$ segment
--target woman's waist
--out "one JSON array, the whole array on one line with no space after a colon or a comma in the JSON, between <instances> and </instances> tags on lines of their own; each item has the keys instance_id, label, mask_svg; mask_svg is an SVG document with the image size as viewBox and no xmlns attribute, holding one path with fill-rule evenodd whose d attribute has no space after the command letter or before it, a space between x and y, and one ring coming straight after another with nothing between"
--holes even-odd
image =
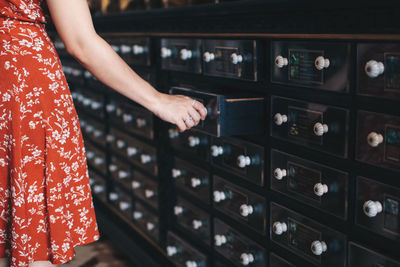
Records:
<instances>
[{"instance_id":1,"label":"woman's waist","mask_svg":"<svg viewBox=\"0 0 400 267\"><path fill-rule=\"evenodd\" d=\"M47 35L44 23L25 21L9 17L1 16L0 14L0 34L10 35L14 35L18 34L20 35L26 33L36 33L36 35Z\"/></svg>"}]
</instances>

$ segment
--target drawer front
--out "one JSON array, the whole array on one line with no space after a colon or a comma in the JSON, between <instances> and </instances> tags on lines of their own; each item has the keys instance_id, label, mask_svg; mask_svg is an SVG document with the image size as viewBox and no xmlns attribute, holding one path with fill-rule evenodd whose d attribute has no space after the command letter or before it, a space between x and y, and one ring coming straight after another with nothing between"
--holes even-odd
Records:
<instances>
[{"instance_id":1,"label":"drawer front","mask_svg":"<svg viewBox=\"0 0 400 267\"><path fill-rule=\"evenodd\" d=\"M202 200L205 203L210 203L210 182L209 173L206 171L178 158L174 158L174 166L171 171L171 176L174 180L177 188L190 194L195 198Z\"/></svg>"},{"instance_id":2,"label":"drawer front","mask_svg":"<svg viewBox=\"0 0 400 267\"><path fill-rule=\"evenodd\" d=\"M113 128L111 128L110 133L107 137L107 141L109 141L113 151L123 157L127 158L129 162L149 172L155 176L159 175L158 174L158 169L157 162L156 149L155 148L140 141Z\"/></svg>"},{"instance_id":3,"label":"drawer front","mask_svg":"<svg viewBox=\"0 0 400 267\"><path fill-rule=\"evenodd\" d=\"M116 209L119 212L126 218L130 220L132 219L132 199L129 193L125 192L121 187L114 183L113 190L110 191L108 195L109 199L112 204Z\"/></svg>"},{"instance_id":4,"label":"drawer front","mask_svg":"<svg viewBox=\"0 0 400 267\"><path fill-rule=\"evenodd\" d=\"M363 95L367 95L392 99L400 99L400 80L399 76L400 70L400 44L392 43L379 43L374 44L362 43L357 46L358 93Z\"/></svg>"},{"instance_id":5,"label":"drawer front","mask_svg":"<svg viewBox=\"0 0 400 267\"><path fill-rule=\"evenodd\" d=\"M160 53L161 57L161 65L162 69L195 73L201 73L201 40L195 39L161 39L161 49Z\"/></svg>"},{"instance_id":6,"label":"drawer front","mask_svg":"<svg viewBox=\"0 0 400 267\"><path fill-rule=\"evenodd\" d=\"M104 147L106 146L106 141L105 137L106 129L105 124L101 123L86 116L79 114L79 120L81 129L84 136L86 138L90 139L92 142Z\"/></svg>"},{"instance_id":7,"label":"drawer front","mask_svg":"<svg viewBox=\"0 0 400 267\"><path fill-rule=\"evenodd\" d=\"M273 253L270 253L270 267L294 267L296 266L288 262L282 258Z\"/></svg>"},{"instance_id":8,"label":"drawer front","mask_svg":"<svg viewBox=\"0 0 400 267\"><path fill-rule=\"evenodd\" d=\"M88 170L89 174L89 178L91 187L92 194L96 195L99 199L105 203L107 202L106 183L106 179L92 170L90 169Z\"/></svg>"},{"instance_id":9,"label":"drawer front","mask_svg":"<svg viewBox=\"0 0 400 267\"><path fill-rule=\"evenodd\" d=\"M275 41L271 45L271 79L273 83L289 84L290 85L311 87L317 89L327 90L337 92L349 92L349 78L351 66L351 49L350 44L342 43L295 42Z\"/></svg>"},{"instance_id":10,"label":"drawer front","mask_svg":"<svg viewBox=\"0 0 400 267\"><path fill-rule=\"evenodd\" d=\"M123 162L118 159L114 156L111 156L110 163L108 167L110 173L112 178L119 183L128 190L130 190L133 173L133 172L130 165Z\"/></svg>"},{"instance_id":11,"label":"drawer front","mask_svg":"<svg viewBox=\"0 0 400 267\"><path fill-rule=\"evenodd\" d=\"M201 91L180 87L172 87L170 90L170 94L186 95L201 102L207 109L207 116L204 121L200 121L198 125L194 127L197 130L217 137L224 136L254 134L260 134L264 133L264 98L258 97L241 96L228 94L218 94L205 91Z\"/></svg>"},{"instance_id":12,"label":"drawer front","mask_svg":"<svg viewBox=\"0 0 400 267\"><path fill-rule=\"evenodd\" d=\"M121 37L113 41L113 44L117 50L117 51L125 61L129 64L136 66L138 65L143 66L151 66L151 42L150 38L142 37L131 37L127 38L125 37Z\"/></svg>"},{"instance_id":13,"label":"drawer front","mask_svg":"<svg viewBox=\"0 0 400 267\"><path fill-rule=\"evenodd\" d=\"M380 167L384 167L396 170L400 170L400 117L383 114L364 111L359 111L358 114L357 137L357 152L356 156L357 160L372 164Z\"/></svg>"},{"instance_id":14,"label":"drawer front","mask_svg":"<svg viewBox=\"0 0 400 267\"><path fill-rule=\"evenodd\" d=\"M218 210L224 213L238 221L257 231L262 234L266 234L266 204L265 199L257 195L227 181L218 176L214 176L213 197L214 203L214 207Z\"/></svg>"},{"instance_id":15,"label":"drawer front","mask_svg":"<svg viewBox=\"0 0 400 267\"><path fill-rule=\"evenodd\" d=\"M136 197L142 200L151 206L156 209L158 209L158 183L151 178L137 171L134 171L133 178L131 184L132 191L135 197Z\"/></svg>"},{"instance_id":16,"label":"drawer front","mask_svg":"<svg viewBox=\"0 0 400 267\"><path fill-rule=\"evenodd\" d=\"M135 209L132 213L132 215L133 223L136 225L145 233L152 239L158 242L159 238L159 220L157 215L146 208L141 204L137 202L135 204Z\"/></svg>"},{"instance_id":17,"label":"drawer front","mask_svg":"<svg viewBox=\"0 0 400 267\"><path fill-rule=\"evenodd\" d=\"M195 236L200 240L206 244L210 246L210 235L211 231L210 222L210 214L202 210L189 202L185 200L181 197L177 197L177 200L173 210L176 219L176 223L181 227Z\"/></svg>"},{"instance_id":18,"label":"drawer front","mask_svg":"<svg viewBox=\"0 0 400 267\"><path fill-rule=\"evenodd\" d=\"M203 40L203 71L205 75L240 79L254 81L258 81L257 70L257 43L253 40Z\"/></svg>"},{"instance_id":19,"label":"drawer front","mask_svg":"<svg viewBox=\"0 0 400 267\"><path fill-rule=\"evenodd\" d=\"M230 260L235 266L247 266L262 267L266 266L265 252L264 248L257 244L253 241L247 238L242 234L238 231L229 226L218 219L214 219L214 246L215 250L223 256Z\"/></svg>"},{"instance_id":20,"label":"drawer front","mask_svg":"<svg viewBox=\"0 0 400 267\"><path fill-rule=\"evenodd\" d=\"M271 240L279 245L304 258L316 266L326 266L331 267L345 266L346 252L346 237L342 234L331 229L303 216L275 203L271 203Z\"/></svg>"},{"instance_id":21,"label":"drawer front","mask_svg":"<svg viewBox=\"0 0 400 267\"><path fill-rule=\"evenodd\" d=\"M99 149L93 145L88 142L85 142L85 148L87 160L87 162L90 166L91 167L97 170L102 174L105 176L107 175L106 154L104 153L106 152Z\"/></svg>"},{"instance_id":22,"label":"drawer front","mask_svg":"<svg viewBox=\"0 0 400 267\"><path fill-rule=\"evenodd\" d=\"M152 113L147 110L129 102L127 100L124 102L119 102L115 100L111 100L106 106L106 110L109 116L109 122L120 126L127 130L128 132L142 136L150 139L154 139L153 122L153 118Z\"/></svg>"},{"instance_id":23,"label":"drawer front","mask_svg":"<svg viewBox=\"0 0 400 267\"><path fill-rule=\"evenodd\" d=\"M301 101L273 96L272 99L272 107L271 132L272 136L318 150L346 158L348 155L348 134L349 114L348 110L335 107Z\"/></svg>"},{"instance_id":24,"label":"drawer front","mask_svg":"<svg viewBox=\"0 0 400 267\"><path fill-rule=\"evenodd\" d=\"M357 177L356 210L356 224L376 233L389 238L400 241L400 215L399 211L400 203L400 189L362 177Z\"/></svg>"},{"instance_id":25,"label":"drawer front","mask_svg":"<svg viewBox=\"0 0 400 267\"><path fill-rule=\"evenodd\" d=\"M167 235L167 239L166 252L169 258L175 265L180 267L195 266L208 267L207 256L195 248L190 245L185 241L173 233L168 231Z\"/></svg>"},{"instance_id":26,"label":"drawer front","mask_svg":"<svg viewBox=\"0 0 400 267\"><path fill-rule=\"evenodd\" d=\"M74 60L66 60L64 59L62 63L63 69L64 74L69 84L73 84L75 86L84 86L84 73L85 69L83 68L81 64Z\"/></svg>"},{"instance_id":27,"label":"drawer front","mask_svg":"<svg viewBox=\"0 0 400 267\"><path fill-rule=\"evenodd\" d=\"M282 152L276 150L272 150L271 155L271 188L276 191L280 192L299 201L317 208L324 212L334 215L343 219L347 219L348 193L348 173L343 172L326 166L302 159L298 157Z\"/></svg>"},{"instance_id":28,"label":"drawer front","mask_svg":"<svg viewBox=\"0 0 400 267\"><path fill-rule=\"evenodd\" d=\"M194 130L187 130L183 132L178 132L174 127L169 130L169 139L172 147L177 150L190 154L203 160L208 162L209 157L210 137L207 135Z\"/></svg>"},{"instance_id":29,"label":"drawer front","mask_svg":"<svg viewBox=\"0 0 400 267\"><path fill-rule=\"evenodd\" d=\"M153 122L153 117L151 112L145 109L130 103L124 103L123 107L123 111L122 118L124 128L128 131L150 139L154 139Z\"/></svg>"},{"instance_id":30,"label":"drawer front","mask_svg":"<svg viewBox=\"0 0 400 267\"><path fill-rule=\"evenodd\" d=\"M213 165L223 169L235 175L237 175L255 184L262 186L264 185L264 147L237 139L229 138L212 138L210 150L211 156L211 161Z\"/></svg>"},{"instance_id":31,"label":"drawer front","mask_svg":"<svg viewBox=\"0 0 400 267\"><path fill-rule=\"evenodd\" d=\"M105 98L103 94L98 92L95 92L91 90L79 88L77 88L72 92L71 93L73 97L74 101L74 102L78 110L83 110L88 113L100 119L104 119L105 117L105 113L104 108Z\"/></svg>"},{"instance_id":32,"label":"drawer front","mask_svg":"<svg viewBox=\"0 0 400 267\"><path fill-rule=\"evenodd\" d=\"M349 242L349 261L348 266L352 266L373 267L400 267L400 262L391 259L385 256L374 251L352 242Z\"/></svg>"}]
</instances>

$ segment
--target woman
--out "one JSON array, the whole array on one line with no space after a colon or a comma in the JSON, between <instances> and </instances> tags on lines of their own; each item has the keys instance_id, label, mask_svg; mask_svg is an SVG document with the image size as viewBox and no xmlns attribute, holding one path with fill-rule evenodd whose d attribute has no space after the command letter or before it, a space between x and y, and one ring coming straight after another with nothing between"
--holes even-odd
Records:
<instances>
[{"instance_id":1,"label":"woman","mask_svg":"<svg viewBox=\"0 0 400 267\"><path fill-rule=\"evenodd\" d=\"M44 27L46 22L41 5L43 0L0 0L0 257L2 266L23 267L41 267L54 266L70 261L75 255L74 247L98 240L99 236L89 183L84 145L74 104L57 55ZM176 125L180 132L192 127L205 119L206 109L201 103L185 96L173 96L160 93L137 75L94 30L86 0L46 0L54 24L69 53L76 59L100 81L148 109L161 119Z\"/></svg>"}]
</instances>

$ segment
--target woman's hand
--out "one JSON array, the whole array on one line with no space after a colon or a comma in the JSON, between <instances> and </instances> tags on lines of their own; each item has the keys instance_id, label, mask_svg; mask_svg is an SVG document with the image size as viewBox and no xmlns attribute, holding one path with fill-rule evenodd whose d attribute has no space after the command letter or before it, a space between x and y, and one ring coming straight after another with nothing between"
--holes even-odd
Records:
<instances>
[{"instance_id":1,"label":"woman's hand","mask_svg":"<svg viewBox=\"0 0 400 267\"><path fill-rule=\"evenodd\" d=\"M163 120L176 125L179 131L181 132L191 128L197 125L200 121L205 119L207 114L207 110L202 103L191 98L187 96L181 95L171 95L160 93L157 97L158 99L157 104L153 106L150 110L158 117Z\"/></svg>"}]
</instances>

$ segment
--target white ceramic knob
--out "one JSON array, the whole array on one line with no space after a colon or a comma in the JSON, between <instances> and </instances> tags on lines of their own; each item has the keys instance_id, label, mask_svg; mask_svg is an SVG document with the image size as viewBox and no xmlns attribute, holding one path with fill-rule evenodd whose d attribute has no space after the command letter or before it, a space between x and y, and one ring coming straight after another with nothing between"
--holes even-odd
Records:
<instances>
[{"instance_id":1,"label":"white ceramic knob","mask_svg":"<svg viewBox=\"0 0 400 267\"><path fill-rule=\"evenodd\" d=\"M93 188L94 193L96 193L96 194L104 192L104 186L100 185L94 185Z\"/></svg>"},{"instance_id":2,"label":"white ceramic knob","mask_svg":"<svg viewBox=\"0 0 400 267\"><path fill-rule=\"evenodd\" d=\"M93 136L97 138L103 136L103 132L100 130L96 130L98 129L94 130L93 135Z\"/></svg>"},{"instance_id":3,"label":"white ceramic knob","mask_svg":"<svg viewBox=\"0 0 400 267\"><path fill-rule=\"evenodd\" d=\"M195 136L189 136L188 139L188 143L190 147L195 147L199 145L200 143L200 138Z\"/></svg>"},{"instance_id":4,"label":"white ceramic knob","mask_svg":"<svg viewBox=\"0 0 400 267\"><path fill-rule=\"evenodd\" d=\"M191 50L185 49L181 49L180 52L180 56L181 60L185 61L192 58L193 54Z\"/></svg>"},{"instance_id":5,"label":"white ceramic knob","mask_svg":"<svg viewBox=\"0 0 400 267\"><path fill-rule=\"evenodd\" d=\"M363 210L366 216L371 217L371 218L376 216L378 213L382 212L383 208L381 203L379 201L375 201L369 200L365 202L363 206Z\"/></svg>"},{"instance_id":6,"label":"white ceramic knob","mask_svg":"<svg viewBox=\"0 0 400 267\"><path fill-rule=\"evenodd\" d=\"M133 116L130 114L123 114L122 117L124 122L127 123L132 121L133 120Z\"/></svg>"},{"instance_id":7,"label":"white ceramic knob","mask_svg":"<svg viewBox=\"0 0 400 267\"><path fill-rule=\"evenodd\" d=\"M383 141L384 138L383 137L381 134L374 132L372 132L368 134L367 139L368 144L372 147L376 147L380 145Z\"/></svg>"},{"instance_id":8,"label":"white ceramic knob","mask_svg":"<svg viewBox=\"0 0 400 267\"><path fill-rule=\"evenodd\" d=\"M119 195L118 194L114 192L110 192L109 195L109 199L112 201L114 201L118 199L119 197Z\"/></svg>"},{"instance_id":9,"label":"white ceramic knob","mask_svg":"<svg viewBox=\"0 0 400 267\"><path fill-rule=\"evenodd\" d=\"M119 149L120 147L120 149L125 147L126 146L126 142L122 140L117 140L116 144Z\"/></svg>"},{"instance_id":10,"label":"white ceramic knob","mask_svg":"<svg viewBox=\"0 0 400 267\"><path fill-rule=\"evenodd\" d=\"M106 139L107 142L109 143L114 141L115 140L115 136L114 136L111 134L107 134Z\"/></svg>"},{"instance_id":11,"label":"white ceramic knob","mask_svg":"<svg viewBox=\"0 0 400 267\"><path fill-rule=\"evenodd\" d=\"M284 169L276 168L274 171L274 177L278 180L282 180L284 176L285 178L287 175L287 173L286 169Z\"/></svg>"},{"instance_id":12,"label":"white ceramic knob","mask_svg":"<svg viewBox=\"0 0 400 267\"><path fill-rule=\"evenodd\" d=\"M364 69L367 76L371 78L375 78L384 73L385 68L383 63L382 62L378 62L374 60L371 60L367 62Z\"/></svg>"},{"instance_id":13,"label":"white ceramic knob","mask_svg":"<svg viewBox=\"0 0 400 267\"><path fill-rule=\"evenodd\" d=\"M209 62L213 61L215 59L215 55L214 53L206 52L203 54L203 60L208 63Z\"/></svg>"},{"instance_id":14,"label":"white ceramic knob","mask_svg":"<svg viewBox=\"0 0 400 267\"><path fill-rule=\"evenodd\" d=\"M104 158L98 157L97 156L94 160L94 164L97 165L101 165L105 162Z\"/></svg>"},{"instance_id":15,"label":"white ceramic knob","mask_svg":"<svg viewBox=\"0 0 400 267\"><path fill-rule=\"evenodd\" d=\"M115 164L110 164L108 168L111 172L116 172L114 171L118 170L118 166Z\"/></svg>"},{"instance_id":16,"label":"white ceramic knob","mask_svg":"<svg viewBox=\"0 0 400 267\"><path fill-rule=\"evenodd\" d=\"M73 69L72 71L72 75L76 77L78 77L82 75L82 71L77 69Z\"/></svg>"},{"instance_id":17,"label":"white ceramic knob","mask_svg":"<svg viewBox=\"0 0 400 267\"><path fill-rule=\"evenodd\" d=\"M86 153L86 157L89 159L93 159L94 158L96 154L92 151L87 151Z\"/></svg>"},{"instance_id":18,"label":"white ceramic knob","mask_svg":"<svg viewBox=\"0 0 400 267\"><path fill-rule=\"evenodd\" d=\"M141 187L141 183L135 180L134 179L131 183L132 189L137 189Z\"/></svg>"},{"instance_id":19,"label":"white ceramic knob","mask_svg":"<svg viewBox=\"0 0 400 267\"><path fill-rule=\"evenodd\" d=\"M255 258L254 258L253 254L249 253L242 253L240 257L241 263L243 266L247 266L254 262Z\"/></svg>"},{"instance_id":20,"label":"white ceramic knob","mask_svg":"<svg viewBox=\"0 0 400 267\"><path fill-rule=\"evenodd\" d=\"M253 206L245 204L242 204L240 207L240 212L241 216L246 217L247 217L253 213L254 211Z\"/></svg>"},{"instance_id":21,"label":"white ceramic knob","mask_svg":"<svg viewBox=\"0 0 400 267\"><path fill-rule=\"evenodd\" d=\"M178 253L177 247L173 246L168 246L166 247L167 255L171 257L172 256Z\"/></svg>"},{"instance_id":22,"label":"white ceramic knob","mask_svg":"<svg viewBox=\"0 0 400 267\"><path fill-rule=\"evenodd\" d=\"M114 51L118 53L120 51L120 47L115 45L111 45L111 47L112 47Z\"/></svg>"},{"instance_id":23,"label":"white ceramic knob","mask_svg":"<svg viewBox=\"0 0 400 267\"><path fill-rule=\"evenodd\" d=\"M329 129L327 124L323 124L318 122L318 123L315 124L313 128L314 134L318 136L322 136L326 133L327 133Z\"/></svg>"},{"instance_id":24,"label":"white ceramic knob","mask_svg":"<svg viewBox=\"0 0 400 267\"><path fill-rule=\"evenodd\" d=\"M286 123L288 119L287 116L288 115L283 115L279 113L276 113L274 116L274 123L279 126L283 124L284 123Z\"/></svg>"},{"instance_id":25,"label":"white ceramic knob","mask_svg":"<svg viewBox=\"0 0 400 267\"><path fill-rule=\"evenodd\" d=\"M192 225L193 229L197 230L198 229L203 226L203 222L200 220L196 220L195 218L192 222Z\"/></svg>"},{"instance_id":26,"label":"white ceramic knob","mask_svg":"<svg viewBox=\"0 0 400 267\"><path fill-rule=\"evenodd\" d=\"M133 218L136 220L141 219L143 217L143 213L139 211L134 211L133 214Z\"/></svg>"},{"instance_id":27,"label":"white ceramic knob","mask_svg":"<svg viewBox=\"0 0 400 267\"><path fill-rule=\"evenodd\" d=\"M84 104L82 105L89 107L91 105L92 101L92 99L84 97L83 98L82 103Z\"/></svg>"},{"instance_id":28,"label":"white ceramic knob","mask_svg":"<svg viewBox=\"0 0 400 267\"><path fill-rule=\"evenodd\" d=\"M320 56L316 58L314 63L316 68L319 70L321 70L325 68L328 68L330 65L330 60L326 58L322 57L324 56Z\"/></svg>"},{"instance_id":29,"label":"white ceramic knob","mask_svg":"<svg viewBox=\"0 0 400 267\"><path fill-rule=\"evenodd\" d=\"M130 207L130 203L125 201L121 201L119 204L120 210L122 211L126 210Z\"/></svg>"},{"instance_id":30,"label":"white ceramic knob","mask_svg":"<svg viewBox=\"0 0 400 267\"><path fill-rule=\"evenodd\" d=\"M191 180L191 187L194 188L198 187L199 186L202 184L201 179L194 177L192 177Z\"/></svg>"},{"instance_id":31,"label":"white ceramic knob","mask_svg":"<svg viewBox=\"0 0 400 267\"><path fill-rule=\"evenodd\" d=\"M85 130L88 134L89 133L93 132L95 128L94 127L94 126L88 124L87 126L86 124Z\"/></svg>"},{"instance_id":32,"label":"white ceramic knob","mask_svg":"<svg viewBox=\"0 0 400 267\"><path fill-rule=\"evenodd\" d=\"M156 193L152 190L146 189L145 192L145 197L148 198L152 198L155 194Z\"/></svg>"},{"instance_id":33,"label":"white ceramic knob","mask_svg":"<svg viewBox=\"0 0 400 267\"><path fill-rule=\"evenodd\" d=\"M218 235L218 234L214 236L215 246L219 247L227 243L227 239L225 235Z\"/></svg>"},{"instance_id":34,"label":"white ceramic knob","mask_svg":"<svg viewBox=\"0 0 400 267\"><path fill-rule=\"evenodd\" d=\"M323 241L315 240L317 241L313 241L311 245L311 250L314 255L318 256L327 251L327 246L325 242Z\"/></svg>"},{"instance_id":35,"label":"white ceramic knob","mask_svg":"<svg viewBox=\"0 0 400 267\"><path fill-rule=\"evenodd\" d=\"M320 197L327 193L328 191L328 186L326 184L318 183L314 185L314 191L315 195L319 196Z\"/></svg>"},{"instance_id":36,"label":"white ceramic knob","mask_svg":"<svg viewBox=\"0 0 400 267\"><path fill-rule=\"evenodd\" d=\"M130 173L126 171L120 170L118 173L118 177L121 179L123 179L129 176L130 174Z\"/></svg>"},{"instance_id":37,"label":"white ceramic knob","mask_svg":"<svg viewBox=\"0 0 400 267\"><path fill-rule=\"evenodd\" d=\"M136 120L136 124L138 128L144 128L142 127L146 126L147 122L145 119L141 118L137 118Z\"/></svg>"},{"instance_id":38,"label":"white ceramic knob","mask_svg":"<svg viewBox=\"0 0 400 267\"><path fill-rule=\"evenodd\" d=\"M90 72L86 70L84 73L84 77L88 79L94 76L90 73Z\"/></svg>"},{"instance_id":39,"label":"white ceramic knob","mask_svg":"<svg viewBox=\"0 0 400 267\"><path fill-rule=\"evenodd\" d=\"M145 48L143 46L137 45L133 45L133 54L137 55L142 54L145 52Z\"/></svg>"},{"instance_id":40,"label":"white ceramic knob","mask_svg":"<svg viewBox=\"0 0 400 267\"><path fill-rule=\"evenodd\" d=\"M280 55L278 55L275 59L275 66L279 68L283 68L283 67L288 65L288 59L283 57Z\"/></svg>"},{"instance_id":41,"label":"white ceramic knob","mask_svg":"<svg viewBox=\"0 0 400 267\"><path fill-rule=\"evenodd\" d=\"M185 262L185 267L198 267L199 266L195 261L189 260Z\"/></svg>"},{"instance_id":42,"label":"white ceramic knob","mask_svg":"<svg viewBox=\"0 0 400 267\"><path fill-rule=\"evenodd\" d=\"M169 129L169 138L172 139L173 139L179 136L179 132L177 130L173 129Z\"/></svg>"},{"instance_id":43,"label":"white ceramic knob","mask_svg":"<svg viewBox=\"0 0 400 267\"><path fill-rule=\"evenodd\" d=\"M139 149L138 149L134 147L127 147L126 152L127 150L127 155L131 157L132 156L137 155L139 153Z\"/></svg>"},{"instance_id":44,"label":"white ceramic knob","mask_svg":"<svg viewBox=\"0 0 400 267\"><path fill-rule=\"evenodd\" d=\"M106 111L110 113L115 111L116 110L116 106L113 104L107 104L106 107Z\"/></svg>"},{"instance_id":45,"label":"white ceramic knob","mask_svg":"<svg viewBox=\"0 0 400 267\"><path fill-rule=\"evenodd\" d=\"M148 231L152 231L155 227L155 225L153 223L149 222L147 222L146 225L146 227Z\"/></svg>"},{"instance_id":46,"label":"white ceramic knob","mask_svg":"<svg viewBox=\"0 0 400 267\"><path fill-rule=\"evenodd\" d=\"M132 49L131 46L125 45L124 44L120 46L120 50L122 54L127 54L131 53Z\"/></svg>"},{"instance_id":47,"label":"white ceramic knob","mask_svg":"<svg viewBox=\"0 0 400 267\"><path fill-rule=\"evenodd\" d=\"M273 230L274 234L278 235L282 235L281 234L286 232L287 230L287 224L284 222L274 222L273 225Z\"/></svg>"},{"instance_id":48,"label":"white ceramic knob","mask_svg":"<svg viewBox=\"0 0 400 267\"><path fill-rule=\"evenodd\" d=\"M172 50L165 47L164 47L162 48L161 49L161 57L165 59L166 58L171 57L172 53Z\"/></svg>"},{"instance_id":49,"label":"white ceramic knob","mask_svg":"<svg viewBox=\"0 0 400 267\"><path fill-rule=\"evenodd\" d=\"M243 62L243 56L239 54L233 53L231 55L231 63L235 65L239 63Z\"/></svg>"},{"instance_id":50,"label":"white ceramic knob","mask_svg":"<svg viewBox=\"0 0 400 267\"><path fill-rule=\"evenodd\" d=\"M177 178L181 176L182 175L182 171L178 169L173 168L171 171L172 172L172 176L173 178Z\"/></svg>"},{"instance_id":51,"label":"white ceramic knob","mask_svg":"<svg viewBox=\"0 0 400 267\"><path fill-rule=\"evenodd\" d=\"M141 157L141 163L143 164L147 164L153 161L153 157L150 155L146 154L142 154Z\"/></svg>"},{"instance_id":52,"label":"white ceramic knob","mask_svg":"<svg viewBox=\"0 0 400 267\"><path fill-rule=\"evenodd\" d=\"M96 110L100 109L102 107L102 103L95 101L94 100L91 104L91 109Z\"/></svg>"},{"instance_id":53,"label":"white ceramic knob","mask_svg":"<svg viewBox=\"0 0 400 267\"><path fill-rule=\"evenodd\" d=\"M174 213L175 215L179 215L183 213L184 210L182 206L174 206Z\"/></svg>"},{"instance_id":54,"label":"white ceramic knob","mask_svg":"<svg viewBox=\"0 0 400 267\"><path fill-rule=\"evenodd\" d=\"M223 148L222 146L212 145L211 148L211 154L213 157L217 157L223 154L224 153Z\"/></svg>"},{"instance_id":55,"label":"white ceramic knob","mask_svg":"<svg viewBox=\"0 0 400 267\"><path fill-rule=\"evenodd\" d=\"M219 191L215 191L214 190L213 195L214 202L218 203L226 199L226 196L225 192Z\"/></svg>"},{"instance_id":56,"label":"white ceramic knob","mask_svg":"<svg viewBox=\"0 0 400 267\"><path fill-rule=\"evenodd\" d=\"M240 154L237 158L237 166L241 168L244 168L250 165L251 165L251 160L249 156L241 155Z\"/></svg>"}]
</instances>

